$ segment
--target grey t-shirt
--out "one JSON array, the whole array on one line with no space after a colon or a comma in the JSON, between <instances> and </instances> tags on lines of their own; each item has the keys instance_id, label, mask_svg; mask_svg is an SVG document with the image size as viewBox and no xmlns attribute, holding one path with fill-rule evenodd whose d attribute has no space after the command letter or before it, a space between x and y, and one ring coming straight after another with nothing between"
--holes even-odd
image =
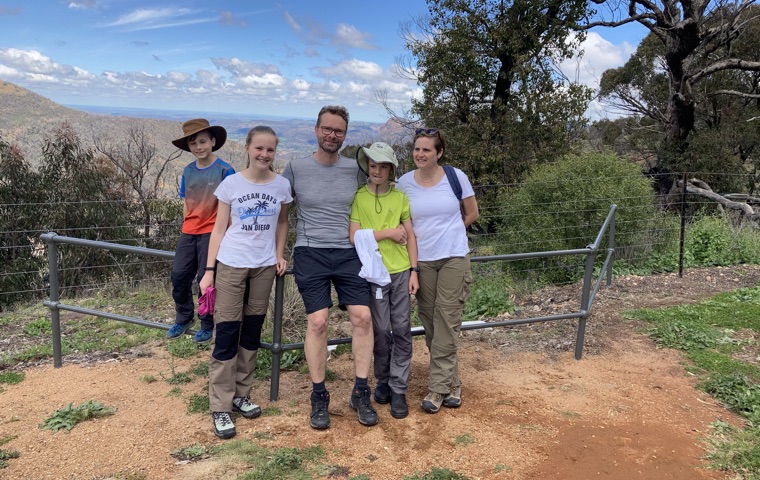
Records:
<instances>
[{"instance_id":1,"label":"grey t-shirt","mask_svg":"<svg viewBox=\"0 0 760 480\"><path fill-rule=\"evenodd\" d=\"M295 247L304 246L319 248L353 248L349 241L349 220L351 205L357 189L366 183L366 179L359 169L355 160L340 156L335 165L323 165L317 162L312 156L290 160L281 174L290 181L293 196L295 200L297 219Z\"/></svg>"}]
</instances>

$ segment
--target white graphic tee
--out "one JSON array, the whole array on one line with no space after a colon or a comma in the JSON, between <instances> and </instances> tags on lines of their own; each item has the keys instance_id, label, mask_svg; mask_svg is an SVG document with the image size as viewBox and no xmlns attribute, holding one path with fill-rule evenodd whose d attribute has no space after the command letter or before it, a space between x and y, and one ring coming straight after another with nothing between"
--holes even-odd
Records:
<instances>
[{"instance_id":1,"label":"white graphic tee","mask_svg":"<svg viewBox=\"0 0 760 480\"><path fill-rule=\"evenodd\" d=\"M229 266L241 268L257 268L276 264L276 251L275 236L277 223L282 205L292 203L290 182L278 174L274 180L266 184L258 184L250 182L239 172L225 178L214 193L218 200L230 205L230 213L231 223L220 244L217 260Z\"/></svg>"}]
</instances>

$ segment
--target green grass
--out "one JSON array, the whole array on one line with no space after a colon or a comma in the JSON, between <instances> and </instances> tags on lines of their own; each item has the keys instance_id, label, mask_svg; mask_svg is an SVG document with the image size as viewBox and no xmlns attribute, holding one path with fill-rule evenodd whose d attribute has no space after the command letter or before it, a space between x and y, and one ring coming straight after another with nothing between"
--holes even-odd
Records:
<instances>
[{"instance_id":1,"label":"green grass","mask_svg":"<svg viewBox=\"0 0 760 480\"><path fill-rule=\"evenodd\" d=\"M11 451L0 449L0 469L5 468L9 465L7 461L11 459L19 458L20 454L16 451ZM0 447L18 438L18 435L10 435L0 438Z\"/></svg>"},{"instance_id":2,"label":"green grass","mask_svg":"<svg viewBox=\"0 0 760 480\"><path fill-rule=\"evenodd\" d=\"M69 431L80 422L105 416L112 415L116 412L115 408L106 406L96 401L91 400L75 407L72 402L65 407L56 411L41 424L39 428L48 429L56 432L62 429Z\"/></svg>"},{"instance_id":3,"label":"green grass","mask_svg":"<svg viewBox=\"0 0 760 480\"><path fill-rule=\"evenodd\" d=\"M458 445L465 446L475 442L475 438L473 437L469 434L465 433L465 434L458 435L453 437L453 443L455 446Z\"/></svg>"},{"instance_id":4,"label":"green grass","mask_svg":"<svg viewBox=\"0 0 760 480\"><path fill-rule=\"evenodd\" d=\"M25 376L24 372L8 371L0 372L0 384L9 384L11 385L20 383L24 380Z\"/></svg>"},{"instance_id":5,"label":"green grass","mask_svg":"<svg viewBox=\"0 0 760 480\"><path fill-rule=\"evenodd\" d=\"M416 474L412 476L405 476L403 480L469 480L469 477L465 476L444 468L434 468L425 474Z\"/></svg>"},{"instance_id":6,"label":"green grass","mask_svg":"<svg viewBox=\"0 0 760 480\"><path fill-rule=\"evenodd\" d=\"M172 451L170 455L174 458L180 461L197 461L208 457L209 453L207 447L202 444L197 443L184 447L178 448Z\"/></svg>"},{"instance_id":7,"label":"green grass","mask_svg":"<svg viewBox=\"0 0 760 480\"><path fill-rule=\"evenodd\" d=\"M168 344L167 349L172 356L180 358L187 358L192 357L198 354L200 350L203 350L209 348L207 346L194 343L188 336L183 336L183 337L172 341Z\"/></svg>"},{"instance_id":8,"label":"green grass","mask_svg":"<svg viewBox=\"0 0 760 480\"><path fill-rule=\"evenodd\" d=\"M196 395L189 396L188 403L188 413L210 413L209 399L207 395Z\"/></svg>"},{"instance_id":9,"label":"green grass","mask_svg":"<svg viewBox=\"0 0 760 480\"><path fill-rule=\"evenodd\" d=\"M696 304L652 310L646 309L626 313L628 317L644 320L650 324L649 334L661 347L677 349L683 352L690 363L685 367L700 380L698 387L710 394L728 408L746 419L745 427L740 429L722 422L713 423L714 433L707 440L711 450L708 456L713 467L733 473L746 480L760 480L760 369L757 361L748 361L739 355L744 347L757 345L760 340L760 286L721 294Z\"/></svg>"},{"instance_id":10,"label":"green grass","mask_svg":"<svg viewBox=\"0 0 760 480\"><path fill-rule=\"evenodd\" d=\"M322 463L325 453L321 446L312 446L304 448L288 448L284 447L269 449L248 441L238 440L232 440L213 448L213 453L230 462L246 465L248 469L241 475L236 480L276 480L283 479L304 480L322 477L321 472L331 471L331 467Z\"/></svg>"}]
</instances>

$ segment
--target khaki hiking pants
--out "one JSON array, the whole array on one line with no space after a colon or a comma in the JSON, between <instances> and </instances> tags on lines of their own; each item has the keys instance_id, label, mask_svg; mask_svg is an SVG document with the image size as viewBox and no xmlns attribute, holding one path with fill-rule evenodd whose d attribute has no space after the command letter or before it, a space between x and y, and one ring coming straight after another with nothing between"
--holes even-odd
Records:
<instances>
[{"instance_id":1,"label":"khaki hiking pants","mask_svg":"<svg viewBox=\"0 0 760 480\"><path fill-rule=\"evenodd\" d=\"M459 374L457 353L459 332L461 328L463 306L468 296L472 277L469 257L452 257L445 259L418 263L420 269L419 278L420 288L416 295L419 316L425 330L426 343L430 353L429 378L429 391L447 395L452 389L461 386Z\"/></svg>"},{"instance_id":2,"label":"khaki hiking pants","mask_svg":"<svg viewBox=\"0 0 760 480\"><path fill-rule=\"evenodd\" d=\"M249 397L255 369L257 351L260 346L261 332L268 306L270 294L275 275L275 266L256 268L238 268L227 266L218 261L215 284L216 292L216 301L214 311L215 332L212 341L212 351L209 363L209 404L211 412L232 412L232 401L234 397Z\"/></svg>"}]
</instances>

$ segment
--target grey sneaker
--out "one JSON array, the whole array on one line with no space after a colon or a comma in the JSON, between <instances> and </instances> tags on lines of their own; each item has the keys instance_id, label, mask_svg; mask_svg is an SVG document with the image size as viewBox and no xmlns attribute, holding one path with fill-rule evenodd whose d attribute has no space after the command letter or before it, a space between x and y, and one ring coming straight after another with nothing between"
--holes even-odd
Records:
<instances>
[{"instance_id":1,"label":"grey sneaker","mask_svg":"<svg viewBox=\"0 0 760 480\"><path fill-rule=\"evenodd\" d=\"M360 390L355 388L352 391L349 402L349 406L353 409L357 411L358 421L363 425L368 426L372 426L378 423L378 416L376 411L371 404L371 393L369 389Z\"/></svg>"},{"instance_id":2,"label":"grey sneaker","mask_svg":"<svg viewBox=\"0 0 760 480\"><path fill-rule=\"evenodd\" d=\"M241 413L242 416L250 419L255 418L260 416L262 412L260 407L254 403L251 402L249 397L234 397L233 400L233 409Z\"/></svg>"},{"instance_id":3,"label":"grey sneaker","mask_svg":"<svg viewBox=\"0 0 760 480\"><path fill-rule=\"evenodd\" d=\"M442 403L444 407L451 408L456 408L460 407L462 402L461 397L461 385L452 389L450 393L445 396Z\"/></svg>"},{"instance_id":4,"label":"grey sneaker","mask_svg":"<svg viewBox=\"0 0 760 480\"><path fill-rule=\"evenodd\" d=\"M427 396L423 400L421 403L421 406L423 410L429 413L437 413L443 403L444 395L436 392L429 392Z\"/></svg>"},{"instance_id":5,"label":"grey sneaker","mask_svg":"<svg viewBox=\"0 0 760 480\"><path fill-rule=\"evenodd\" d=\"M236 433L235 427L230 415L228 412L213 412L212 415L214 427L214 432L217 437L224 439L228 439L234 437Z\"/></svg>"}]
</instances>

